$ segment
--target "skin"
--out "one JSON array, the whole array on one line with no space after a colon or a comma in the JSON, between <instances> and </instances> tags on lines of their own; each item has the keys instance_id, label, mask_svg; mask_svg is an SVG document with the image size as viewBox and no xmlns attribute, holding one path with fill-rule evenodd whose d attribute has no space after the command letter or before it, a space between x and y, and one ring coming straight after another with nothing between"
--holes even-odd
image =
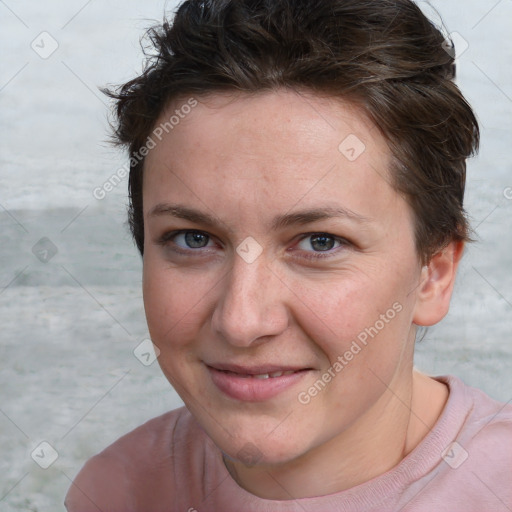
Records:
<instances>
[{"instance_id":1,"label":"skin","mask_svg":"<svg viewBox=\"0 0 512 512\"><path fill-rule=\"evenodd\" d=\"M337 99L284 90L251 95L221 93L198 99L200 103L152 149L146 159L143 192L145 233L143 282L145 310L152 340L160 350L159 365L199 423L224 454L224 463L239 485L255 495L269 499L287 499L326 495L361 484L393 468L425 437L441 413L448 395L447 387L412 368L416 325L434 325L446 315L463 244L452 242L423 266L415 249L414 217L406 201L389 184L390 152L380 132L355 106ZM225 396L212 382L205 362L296 365L311 369L298 384L267 401L245 403ZM355 339L398 302L402 309L307 405L298 402L298 393L306 391L348 350ZM349 210L365 221L339 216L272 229L274 216L327 206ZM215 226L180 218L164 212L154 213L156 205L182 205L215 217ZM352 162L337 148L349 134L355 134L367 148ZM256 260L248 264L235 250L250 235L263 250ZM172 237L176 230L200 230L200 246L189 247L184 234ZM257 450L257 465L246 466L239 452L248 445ZM322 252L313 234L328 233L329 250ZM157 122L166 121L180 104L174 101ZM323 258L307 259L319 253Z\"/></svg>"}]
</instances>

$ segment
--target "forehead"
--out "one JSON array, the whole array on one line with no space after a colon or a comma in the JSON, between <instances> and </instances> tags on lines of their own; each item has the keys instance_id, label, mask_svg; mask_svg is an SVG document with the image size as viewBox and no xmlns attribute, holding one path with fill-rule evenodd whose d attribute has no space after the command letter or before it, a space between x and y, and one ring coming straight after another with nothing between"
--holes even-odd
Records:
<instances>
[{"instance_id":1,"label":"forehead","mask_svg":"<svg viewBox=\"0 0 512 512\"><path fill-rule=\"evenodd\" d=\"M215 145L217 155L223 147L230 148L229 154L234 154L234 149L249 154L258 152L258 156L275 154L324 154L325 150L339 150L340 137L346 138L352 134L352 140L356 142L359 135L359 146L355 148L358 153L362 148L360 142L365 138L365 145L373 146L372 152L378 151L384 159L389 156L389 150L378 130L367 117L362 109L351 102L330 96L321 96L308 91L297 91L286 89L280 89L273 91L259 91L255 93L217 93L195 98L182 98L174 100L164 111L155 125L162 125L173 116L176 125L172 130L176 139L191 136L187 126L193 124L194 139L198 144L197 150L204 151ZM236 147L233 147L233 141L230 137L236 137ZM196 105L192 108L187 107L193 100ZM182 113L179 120L176 115ZM274 136L279 133L279 140Z\"/></svg>"},{"instance_id":2,"label":"forehead","mask_svg":"<svg viewBox=\"0 0 512 512\"><path fill-rule=\"evenodd\" d=\"M335 98L287 90L260 93L214 94L204 97L182 98L169 105L155 124L155 128L167 126L146 158L144 176L144 211L168 199L187 198L196 203L201 201L211 208L224 208L226 199L238 204L239 211L256 207L262 212L266 209L289 209L299 202L304 206L315 207L320 199L330 202L369 217L379 209L386 210L400 198L389 184L390 151L382 135L358 107L351 103Z\"/></svg>"}]
</instances>

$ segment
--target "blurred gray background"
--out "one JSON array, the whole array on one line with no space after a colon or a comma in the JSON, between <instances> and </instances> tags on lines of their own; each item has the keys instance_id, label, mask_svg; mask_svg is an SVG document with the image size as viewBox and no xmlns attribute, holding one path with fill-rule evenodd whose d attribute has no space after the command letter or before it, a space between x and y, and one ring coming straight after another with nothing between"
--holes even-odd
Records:
<instances>
[{"instance_id":1,"label":"blurred gray background","mask_svg":"<svg viewBox=\"0 0 512 512\"><path fill-rule=\"evenodd\" d=\"M128 162L125 154L108 146L108 102L97 87L121 83L141 72L142 56L138 40L145 29L175 9L177 2L122 0L0 1L0 345L0 510L47 511L63 510L63 498L70 482L87 458L148 419L182 404L146 351L147 333L141 295L141 262L126 227L126 178L101 200L93 192ZM431 17L436 7L457 44L459 73L458 84L477 113L482 129L481 154L468 163L467 206L479 241L468 248L461 268L450 314L441 324L428 330L417 349L416 366L433 375L454 374L502 401L512 400L512 347L512 153L512 2L508 0L448 0L419 3Z\"/></svg>"}]
</instances>

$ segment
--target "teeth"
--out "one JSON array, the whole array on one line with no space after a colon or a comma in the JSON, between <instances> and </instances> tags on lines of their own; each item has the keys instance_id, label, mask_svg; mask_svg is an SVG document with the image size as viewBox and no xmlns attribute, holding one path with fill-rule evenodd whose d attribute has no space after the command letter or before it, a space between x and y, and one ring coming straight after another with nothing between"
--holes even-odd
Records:
<instances>
[{"instance_id":1,"label":"teeth","mask_svg":"<svg viewBox=\"0 0 512 512\"><path fill-rule=\"evenodd\" d=\"M251 375L234 373L229 371L225 371L225 373L229 373L237 376L243 378L248 378L265 379L279 377L285 375L289 375L295 373L295 371L291 370L287 371L279 371L261 374Z\"/></svg>"},{"instance_id":2,"label":"teeth","mask_svg":"<svg viewBox=\"0 0 512 512\"><path fill-rule=\"evenodd\" d=\"M264 374L254 375L252 376L255 378L263 379L279 377L285 375L289 375L293 373L296 373L292 370L288 371L278 371Z\"/></svg>"}]
</instances>

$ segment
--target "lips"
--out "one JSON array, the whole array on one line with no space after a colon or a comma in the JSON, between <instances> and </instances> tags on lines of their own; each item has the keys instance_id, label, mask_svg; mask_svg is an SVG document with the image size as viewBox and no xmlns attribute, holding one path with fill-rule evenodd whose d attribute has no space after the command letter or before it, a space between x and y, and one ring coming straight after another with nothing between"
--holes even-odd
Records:
<instances>
[{"instance_id":1,"label":"lips","mask_svg":"<svg viewBox=\"0 0 512 512\"><path fill-rule=\"evenodd\" d=\"M280 372L285 373L289 372L291 373L311 369L303 366L277 365L258 365L246 366L234 364L218 363L206 364L214 369L227 372L250 377L261 375L266 375L276 374Z\"/></svg>"},{"instance_id":2,"label":"lips","mask_svg":"<svg viewBox=\"0 0 512 512\"><path fill-rule=\"evenodd\" d=\"M311 368L270 365L246 366L218 363L206 365L213 383L224 395L236 400L254 402L268 400L295 385L309 372Z\"/></svg>"}]
</instances>

